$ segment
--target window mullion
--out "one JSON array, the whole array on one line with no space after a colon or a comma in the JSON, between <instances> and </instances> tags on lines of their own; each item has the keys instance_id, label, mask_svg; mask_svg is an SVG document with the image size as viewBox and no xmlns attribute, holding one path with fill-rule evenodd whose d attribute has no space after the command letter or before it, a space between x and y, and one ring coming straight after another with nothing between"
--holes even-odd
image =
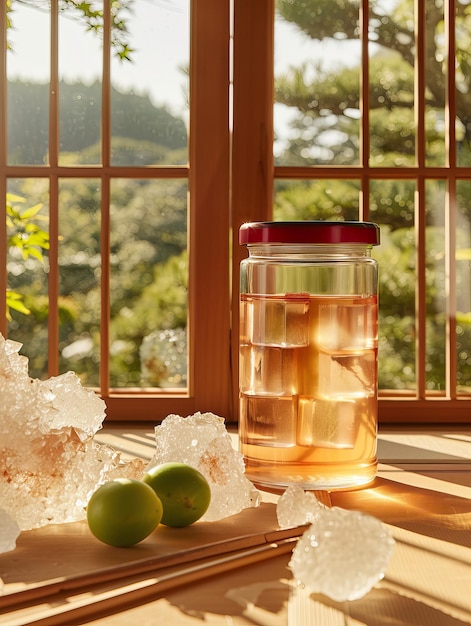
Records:
<instances>
[{"instance_id":1,"label":"window mullion","mask_svg":"<svg viewBox=\"0 0 471 626\"><path fill-rule=\"evenodd\" d=\"M6 177L2 173L6 171L7 153L7 88L2 88L0 95L0 168L2 172L0 179L0 204L3 223L0 229L0 246L1 256L0 261L1 265L0 272L0 332L5 338L7 334L6 301L7 279L7 241L6 218ZM0 12L0 78L3 86L7 86L6 57L7 50L6 23L6 5Z\"/></svg>"},{"instance_id":2,"label":"window mullion","mask_svg":"<svg viewBox=\"0 0 471 626\"><path fill-rule=\"evenodd\" d=\"M455 19L456 9L455 0L446 0L445 5L444 15L446 39L447 37L446 90L445 123L446 161L446 165L452 169L456 168L456 78L455 74L456 60Z\"/></svg>"},{"instance_id":3,"label":"window mullion","mask_svg":"<svg viewBox=\"0 0 471 626\"><path fill-rule=\"evenodd\" d=\"M445 272L446 306L446 392L448 397L453 399L457 397L457 347L456 324L456 246L456 177L450 176L448 183L445 212L445 261L446 265Z\"/></svg>"},{"instance_id":4,"label":"window mullion","mask_svg":"<svg viewBox=\"0 0 471 626\"><path fill-rule=\"evenodd\" d=\"M59 148L59 16L58 0L51 0L50 23L51 32L50 45L50 82L49 105L49 165L51 169L49 181L49 231L50 247L48 256L49 262L48 287L48 369L49 375L57 375L59 371L59 324L58 313L59 279L58 247L59 237L59 204L58 197L59 191L58 172Z\"/></svg>"},{"instance_id":5,"label":"window mullion","mask_svg":"<svg viewBox=\"0 0 471 626\"><path fill-rule=\"evenodd\" d=\"M446 138L446 162L451 171L448 183L445 213L445 237L446 289L446 388L448 398L456 398L457 392L457 365L456 316L456 187L456 139L456 77L455 73L456 61L456 52L455 25L456 7L455 0L446 0L444 14L445 30L447 34L446 95L447 104L445 108Z\"/></svg>"},{"instance_id":6,"label":"window mullion","mask_svg":"<svg viewBox=\"0 0 471 626\"><path fill-rule=\"evenodd\" d=\"M100 344L100 367L99 371L100 389L102 396L108 396L110 391L109 374L109 354L110 336L109 332L110 310L110 234L111 230L110 217L110 175L103 175L101 181L101 226L100 241L101 263L100 283L101 293Z\"/></svg>"},{"instance_id":7,"label":"window mullion","mask_svg":"<svg viewBox=\"0 0 471 626\"><path fill-rule=\"evenodd\" d=\"M416 319L415 323L416 331L416 394L419 399L425 399L426 395L426 378L425 374L426 356L426 263L425 255L426 245L426 198L425 194L426 186L424 176L419 176L417 183L415 205L416 260Z\"/></svg>"},{"instance_id":8,"label":"window mullion","mask_svg":"<svg viewBox=\"0 0 471 626\"><path fill-rule=\"evenodd\" d=\"M103 42L102 95L101 126L101 161L103 169L103 174L101 178L101 237L100 241L101 261L101 294L100 349L100 387L102 396L108 396L110 391L109 362L109 356L110 336L109 332L110 318L110 238L111 230L110 207L110 161L111 129L111 3L103 2Z\"/></svg>"},{"instance_id":9,"label":"window mullion","mask_svg":"<svg viewBox=\"0 0 471 626\"><path fill-rule=\"evenodd\" d=\"M370 121L369 76L369 0L362 0L360 7L360 13L359 17L361 48L360 93L360 116L361 122L360 131L361 135L360 140L360 161L363 168L369 168L370 150Z\"/></svg>"},{"instance_id":10,"label":"window mullion","mask_svg":"<svg viewBox=\"0 0 471 626\"><path fill-rule=\"evenodd\" d=\"M425 127L426 107L425 103L426 81L426 4L425 0L415 0L415 46L414 85L415 89L414 98L414 104L416 135L416 163L420 171L425 167L426 161L426 136Z\"/></svg>"},{"instance_id":11,"label":"window mullion","mask_svg":"<svg viewBox=\"0 0 471 626\"><path fill-rule=\"evenodd\" d=\"M360 129L360 160L363 171L367 173L362 176L361 181L360 194L359 219L368 220L369 216L370 198L370 178L368 174L369 170L370 154L370 110L369 87L369 0L362 0L360 7L359 21L360 29L361 51L360 88L360 118L361 122Z\"/></svg>"},{"instance_id":12,"label":"window mullion","mask_svg":"<svg viewBox=\"0 0 471 626\"><path fill-rule=\"evenodd\" d=\"M425 110L426 72L426 0L415 0L415 53L414 76L414 105L416 136L415 140L416 148L416 161L418 172L415 206L416 260L416 392L418 399L424 399L426 395L426 377L425 373L426 361L426 271L426 197L425 193L426 187L425 173L426 157Z\"/></svg>"},{"instance_id":13,"label":"window mullion","mask_svg":"<svg viewBox=\"0 0 471 626\"><path fill-rule=\"evenodd\" d=\"M231 384L229 366L230 342L229 231L229 169L230 161L229 138L229 6L219 0L200 0L192 3L191 24L190 101L190 153L189 192L190 203L189 246L190 271L189 278L189 315L191 394L198 409L203 411L212 406L212 411L230 418Z\"/></svg>"},{"instance_id":14,"label":"window mullion","mask_svg":"<svg viewBox=\"0 0 471 626\"><path fill-rule=\"evenodd\" d=\"M256 2L252 0L234 0L234 32L233 105L234 127L232 147L231 186L232 258L232 306L231 347L232 379L234 415L238 415L238 363L239 321L239 265L246 252L238 243L238 231L242 222L272 219L275 175L273 161L274 56L274 38L275 0Z\"/></svg>"}]
</instances>

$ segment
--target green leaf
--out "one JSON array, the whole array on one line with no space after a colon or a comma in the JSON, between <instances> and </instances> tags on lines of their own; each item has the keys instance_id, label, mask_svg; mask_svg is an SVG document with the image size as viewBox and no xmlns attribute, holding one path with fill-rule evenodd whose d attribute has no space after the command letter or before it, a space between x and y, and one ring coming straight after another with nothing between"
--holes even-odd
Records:
<instances>
[{"instance_id":1,"label":"green leaf","mask_svg":"<svg viewBox=\"0 0 471 626\"><path fill-rule=\"evenodd\" d=\"M461 249L457 249L456 252L456 257L455 255L456 260L467 260L467 261L471 260L471 248L465 248Z\"/></svg>"},{"instance_id":2,"label":"green leaf","mask_svg":"<svg viewBox=\"0 0 471 626\"><path fill-rule=\"evenodd\" d=\"M9 247L15 247L21 249L26 245L26 240L19 236L19 235L16 234L9 237L8 242Z\"/></svg>"},{"instance_id":3,"label":"green leaf","mask_svg":"<svg viewBox=\"0 0 471 626\"><path fill-rule=\"evenodd\" d=\"M11 309L26 315L29 315L31 312L24 304L22 301L23 297L22 295L16 292L10 291L6 291L6 299L7 309ZM11 321L11 318L7 311L7 316Z\"/></svg>"},{"instance_id":4,"label":"green leaf","mask_svg":"<svg viewBox=\"0 0 471 626\"><path fill-rule=\"evenodd\" d=\"M14 202L19 203L23 203L25 202L25 198L21 196L11 193L6 192L6 197L7 203L11 203Z\"/></svg>"},{"instance_id":5,"label":"green leaf","mask_svg":"<svg viewBox=\"0 0 471 626\"><path fill-rule=\"evenodd\" d=\"M28 245L33 246L37 246L44 249L49 249L49 242L47 233L43 231L39 230L39 231L30 233L27 240Z\"/></svg>"},{"instance_id":6,"label":"green leaf","mask_svg":"<svg viewBox=\"0 0 471 626\"><path fill-rule=\"evenodd\" d=\"M457 312L456 315L456 320L458 323L468 325L466 324L471 324L471 312L464 313L462 312Z\"/></svg>"},{"instance_id":7,"label":"green leaf","mask_svg":"<svg viewBox=\"0 0 471 626\"><path fill-rule=\"evenodd\" d=\"M42 252L37 248L32 246L25 249L25 250L27 257L34 257L38 259L39 261L43 262L44 258Z\"/></svg>"},{"instance_id":8,"label":"green leaf","mask_svg":"<svg viewBox=\"0 0 471 626\"><path fill-rule=\"evenodd\" d=\"M21 213L21 218L24 219L28 220L37 215L37 214L43 207L43 203L39 203L27 209Z\"/></svg>"},{"instance_id":9,"label":"green leaf","mask_svg":"<svg viewBox=\"0 0 471 626\"><path fill-rule=\"evenodd\" d=\"M7 214L15 220L17 221L21 220L21 216L20 212L14 209L11 205L7 205Z\"/></svg>"}]
</instances>

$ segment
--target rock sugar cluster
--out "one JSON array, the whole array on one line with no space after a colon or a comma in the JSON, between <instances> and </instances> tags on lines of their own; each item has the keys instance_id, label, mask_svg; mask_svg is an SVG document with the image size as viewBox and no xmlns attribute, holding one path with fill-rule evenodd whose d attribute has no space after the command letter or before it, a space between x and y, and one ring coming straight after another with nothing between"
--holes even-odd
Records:
<instances>
[{"instance_id":1,"label":"rock sugar cluster","mask_svg":"<svg viewBox=\"0 0 471 626\"><path fill-rule=\"evenodd\" d=\"M246 477L243 457L233 446L223 418L210 413L198 413L184 418L178 415L169 415L155 428L156 450L148 466L149 468L167 462L181 462L193 466L204 475L211 487L211 502L201 521L216 521L235 514L246 508L259 506L261 499L260 493Z\"/></svg>"},{"instance_id":2,"label":"rock sugar cluster","mask_svg":"<svg viewBox=\"0 0 471 626\"><path fill-rule=\"evenodd\" d=\"M94 434L101 428L105 415L105 404L94 392L83 388L78 377L72 371L43 381L30 378L28 371L28 359L19 354L22 345L0 337L0 507L14 519L22 531L52 523L78 521L85 517L85 505L96 486L116 476L139 478L144 470L144 462L139 458L127 463L121 461L119 453L94 441Z\"/></svg>"},{"instance_id":3,"label":"rock sugar cluster","mask_svg":"<svg viewBox=\"0 0 471 626\"><path fill-rule=\"evenodd\" d=\"M316 501L315 495L295 486L290 486L280 498L277 505L277 515L280 528L287 528L311 524L298 541L289 563L295 579L311 593L322 593L336 602L352 601L363 597L383 578L392 555L394 546L394 540L387 526L374 517L358 511L346 510L339 507L328 508Z\"/></svg>"},{"instance_id":4,"label":"rock sugar cluster","mask_svg":"<svg viewBox=\"0 0 471 626\"><path fill-rule=\"evenodd\" d=\"M105 404L93 391L83 388L78 377L71 372L43 381L30 378L28 371L28 359L19 354L22 345L0 336L0 510L11 531L6 535L7 524L0 524L0 552L12 549L19 530L26 530L52 523L74 522L84 519L89 498L99 485L118 477L141 479L147 468L169 461L186 463L201 470L211 486L211 505L201 521L215 521L260 504L260 494L244 475L245 469L242 455L234 449L222 418L211 413L197 413L185 418L172 414L155 427L156 445L154 456L149 464L137 458L124 463L117 451L95 441L94 435L102 426L105 415Z\"/></svg>"}]
</instances>

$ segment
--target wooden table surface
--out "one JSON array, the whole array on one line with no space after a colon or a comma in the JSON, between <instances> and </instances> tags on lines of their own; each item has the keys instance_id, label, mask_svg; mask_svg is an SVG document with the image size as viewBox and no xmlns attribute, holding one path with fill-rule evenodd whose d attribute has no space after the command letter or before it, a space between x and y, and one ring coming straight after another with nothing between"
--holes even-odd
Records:
<instances>
[{"instance_id":1,"label":"wooden table surface","mask_svg":"<svg viewBox=\"0 0 471 626\"><path fill-rule=\"evenodd\" d=\"M0 597L0 626L95 624L104 626L137 625L194 626L198 625L323 626L460 626L471 623L471 429L409 430L381 430L379 441L380 466L377 480L367 489L326 494L332 505L369 512L389 525L397 544L384 579L366 596L358 601L337 603L319 595L309 595L293 581L288 564L294 541L279 533L276 518L276 495L264 491L262 505L216 523L198 523L186 529L159 528L152 536L134 548L122 549L105 546L92 537L85 522L52 526L21 533L15 550L0 556L0 577L3 581L3 593ZM106 427L96 438L121 450L124 456L151 457L153 449L152 429Z\"/></svg>"}]
</instances>

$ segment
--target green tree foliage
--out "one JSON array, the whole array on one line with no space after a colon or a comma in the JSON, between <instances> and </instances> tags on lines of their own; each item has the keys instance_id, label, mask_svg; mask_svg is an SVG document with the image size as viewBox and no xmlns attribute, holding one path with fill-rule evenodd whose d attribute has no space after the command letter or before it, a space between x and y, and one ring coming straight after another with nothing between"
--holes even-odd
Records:
<instances>
[{"instance_id":1,"label":"green tree foliage","mask_svg":"<svg viewBox=\"0 0 471 626\"><path fill-rule=\"evenodd\" d=\"M116 355L112 355L110 364L112 384L119 386L141 385L142 375L139 348L142 344L146 336L150 336L155 330L185 329L187 320L188 294L188 259L186 250L179 255L172 256L165 262L155 265L152 274L152 279L133 300L120 300L120 309L113 318L111 326L111 338L112 344L120 344L123 348ZM129 316L129 307L123 306L123 302L129 302L133 313Z\"/></svg>"},{"instance_id":2,"label":"green tree foliage","mask_svg":"<svg viewBox=\"0 0 471 626\"><path fill-rule=\"evenodd\" d=\"M144 337L157 329L184 328L186 321L187 264L186 249L186 181L117 179L112 182L111 197L111 256L110 277L111 311L110 328L112 385L140 385L139 349ZM60 294L59 305L59 344L61 351L60 370L74 369L88 385L98 384L100 335L102 262L100 248L100 192L98 181L91 179L67 179L61 183L59 225L60 236L59 247ZM25 343L36 375L43 375L46 370L47 358L45 324L48 312L46 269L39 265L26 267L21 264L17 271L10 274L9 279L16 292L24 295L25 304L32 312L28 317L13 311L9 336ZM26 195L43 198L47 204L47 190L28 180L22 184Z\"/></svg>"},{"instance_id":3,"label":"green tree foliage","mask_svg":"<svg viewBox=\"0 0 471 626\"><path fill-rule=\"evenodd\" d=\"M380 388L415 388L415 311L416 247L414 230L415 214L415 183L400 178L396 180L372 181L370 201L371 217L382 226L382 244L374 253L380 264ZM279 165L354 165L359 164L360 66L340 65L322 60L306 62L276 77L275 86L276 101L296 111L289 140L277 158ZM415 164L414 75L414 24L413 3L399 0L388 6L378 0L370 4L369 38L376 48L369 65L370 165L380 167L407 167ZM446 334L444 242L445 237L444 192L439 183L430 182L427 190L426 227L427 384L429 389L443 390L445 375L445 338ZM358 182L341 180L279 182L275 199L276 219L358 219L359 197ZM426 63L426 144L428 165L445 165L444 109L446 86L442 4L427 0L426 39L428 43ZM276 0L278 15L314 41L338 42L338 46L358 41L359 3L355 0L307 0L300 2ZM471 163L471 108L470 73L471 5L459 2L456 6L457 36L457 80L456 105L460 165ZM457 203L459 228L457 232L458 286L466 285L463 294L469 294L471 263L466 253L471 243L471 187L463 185ZM458 379L463 388L471 388L471 320L469 296L459 296L457 321Z\"/></svg>"},{"instance_id":4,"label":"green tree foliage","mask_svg":"<svg viewBox=\"0 0 471 626\"><path fill-rule=\"evenodd\" d=\"M181 264L173 263L172 258L179 259L186 249L187 197L187 181L175 179L163 180L113 179L111 186L111 264L110 268L112 357L111 372L113 384L140 384L139 350L141 339L150 331L182 326L180 299L167 298L173 292L169 289L157 296L149 314L138 313L140 299L147 288L151 289L156 279L156 268L167 275L166 282L181 284L175 273L180 271ZM60 370L74 368L90 386L98 384L101 302L100 291L102 276L100 202L101 193L99 180L91 178L64 178L59 183L59 270L60 274L59 327ZM43 376L47 368L47 264L23 264L13 238L10 253L18 260L10 263L9 282L12 287L9 302L13 310L9 335L25 343L33 373ZM187 161L187 140L185 124L162 108L152 106L145 96L141 110L148 108L149 128L155 126L155 133L149 132L144 140L142 128L127 122L123 111L117 118L126 124L112 140L114 165L179 164ZM31 139L23 144L30 160L45 161L44 143L40 133L34 135L35 98L27 98L28 86L17 84L17 93L24 93L14 112L19 132ZM70 150L62 153L63 165L97 164L100 160L100 145L94 132L87 135L89 144L84 147L84 139L74 132L64 138L64 146ZM37 179L26 179L15 183L18 193L38 204L47 216L48 198L47 182ZM123 95L117 101L125 110L136 112L136 97ZM71 104L72 99L64 99L62 113L65 119L73 119L77 112ZM92 102L93 87L76 86L77 93L89 94L88 103ZM130 331L126 339L122 335L123 319ZM15 238L24 237L18 221ZM20 312L31 311L27 318ZM166 279L159 274L160 285ZM35 85L41 91L44 85Z\"/></svg>"},{"instance_id":5,"label":"green tree foliage","mask_svg":"<svg viewBox=\"0 0 471 626\"><path fill-rule=\"evenodd\" d=\"M277 220L339 219L357 219L358 211L359 186L357 181L340 180L327 181L323 180L311 182L302 182L295 185L278 181L276 188L276 198L274 215Z\"/></svg>"},{"instance_id":6,"label":"green tree foliage","mask_svg":"<svg viewBox=\"0 0 471 626\"><path fill-rule=\"evenodd\" d=\"M188 267L186 254L187 180L114 179L111 184L111 249L110 272L111 312L110 328L111 346L111 384L127 386L141 384L140 346L144 337L158 330L184 329L186 324ZM72 368L79 373L86 384L98 385L100 340L102 261L101 257L100 186L98 179L61 179L59 194L59 337L61 371ZM9 203L10 251L8 304L12 311L8 335L25 343L32 375L44 376L47 372L47 320L48 316L47 257L41 257L48 245L48 232L33 228L49 207L47 184L39 179L26 179L12 183L24 196L41 202L21 213ZM188 160L187 129L183 120L170 114L166 107L155 107L147 96L111 90L111 163L118 166L185 164ZM97 82L91 85L59 83L59 133L61 165L101 164L101 85ZM48 162L49 85L11 81L8 86L9 133L8 138L9 162L19 164L40 164ZM130 61L133 52L128 43L127 18L135 0L113 0L110 5L112 24L112 47L120 59ZM59 9L100 36L103 28L103 13L97 3L59 0ZM49 0L7 0L7 27L14 26L14 6L20 2L33 8L49 10ZM31 257L44 264L31 264Z\"/></svg>"},{"instance_id":7,"label":"green tree foliage","mask_svg":"<svg viewBox=\"0 0 471 626\"><path fill-rule=\"evenodd\" d=\"M384 128L388 113L400 109L402 115L413 109L414 27L413 3L400 0L386 10L383 3L377 0L370 4L370 22L369 39L380 48L371 60L370 73L370 109L381 111ZM322 119L335 114L348 124L351 110L359 110L358 89L360 75L358 70L345 69L324 73L320 69L316 72L306 65L278 78L276 86L276 100L297 108L322 126ZM277 11L283 19L291 23L311 38L320 41L328 39L340 42L358 39L359 2L355 0L306 0L302 2L293 2L289 0L276 0ZM463 127L462 143L469 151L471 135L471 93L469 89L471 56L471 4L458 2L456 7L457 31L457 77L462 87L456 91L457 116ZM441 110L444 105L446 72L443 71L445 38L441 36L443 31L443 10L442 3L427 0L426 5L427 14L425 40L436 44L427 46L427 104L430 109ZM381 152L388 153L391 149L385 140ZM403 118L401 125L412 123Z\"/></svg>"}]
</instances>

